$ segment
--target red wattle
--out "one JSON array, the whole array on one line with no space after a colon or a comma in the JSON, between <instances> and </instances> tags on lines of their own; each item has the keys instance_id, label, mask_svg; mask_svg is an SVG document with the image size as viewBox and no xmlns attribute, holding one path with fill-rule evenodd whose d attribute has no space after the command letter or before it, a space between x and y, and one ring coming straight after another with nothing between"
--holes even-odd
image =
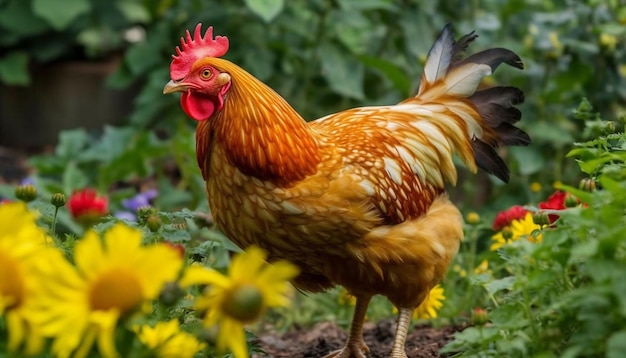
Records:
<instances>
[{"instance_id":1,"label":"red wattle","mask_svg":"<svg viewBox=\"0 0 626 358\"><path fill-rule=\"evenodd\" d=\"M181 106L187 115L193 119L199 121L203 121L209 119L213 114L215 110L215 104L209 97L199 96L197 94L193 94L189 91L183 93L180 100Z\"/></svg>"}]
</instances>

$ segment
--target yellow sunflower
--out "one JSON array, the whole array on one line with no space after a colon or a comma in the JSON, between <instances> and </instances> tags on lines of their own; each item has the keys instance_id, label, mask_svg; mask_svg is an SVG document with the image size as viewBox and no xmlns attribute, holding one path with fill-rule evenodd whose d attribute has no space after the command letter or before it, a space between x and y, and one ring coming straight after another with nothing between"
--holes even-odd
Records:
<instances>
[{"instance_id":1,"label":"yellow sunflower","mask_svg":"<svg viewBox=\"0 0 626 358\"><path fill-rule=\"evenodd\" d=\"M199 351L205 347L205 344L200 342L191 334L180 330L178 320L173 320L168 322L159 322L153 327L145 325L136 328L139 340L147 347L151 350L156 358L191 358Z\"/></svg>"},{"instance_id":2,"label":"yellow sunflower","mask_svg":"<svg viewBox=\"0 0 626 358\"><path fill-rule=\"evenodd\" d=\"M412 315L413 319L428 319L437 317L437 311L443 306L443 302L445 299L444 293L444 289L438 284L430 290L429 294L426 298L414 311Z\"/></svg>"},{"instance_id":3,"label":"yellow sunflower","mask_svg":"<svg viewBox=\"0 0 626 358\"><path fill-rule=\"evenodd\" d=\"M199 266L190 267L181 281L181 286L188 286L198 284L205 284L209 285L195 303L196 309L205 311L204 324L208 327L218 326L217 350L223 352L230 350L236 358L248 358L248 352L243 325L256 321L265 311L268 307L285 306L289 304L289 295L291 288L288 281L298 275L298 269L292 264L286 261L279 261L269 265L265 260L267 257L265 252L256 247L250 247L247 251L236 255L229 266L228 277L216 271Z\"/></svg>"},{"instance_id":4,"label":"yellow sunflower","mask_svg":"<svg viewBox=\"0 0 626 358\"><path fill-rule=\"evenodd\" d=\"M47 245L48 239L46 232L37 226L35 222L37 215L29 211L23 202L0 204L0 317L5 316L8 332L8 350L15 353L22 347L26 355L34 355L42 350L43 339L36 325L31 322L28 315L33 303L33 298L39 285L37 273L37 268L50 260L60 259L59 253Z\"/></svg>"},{"instance_id":5,"label":"yellow sunflower","mask_svg":"<svg viewBox=\"0 0 626 358\"><path fill-rule=\"evenodd\" d=\"M513 220L509 226L492 236L493 243L490 248L491 251L495 251L510 242L516 241L522 238L526 238L528 241L540 243L542 239L541 233L533 235L533 231L543 228L539 225L534 223L532 213L527 212L523 218L519 220Z\"/></svg>"},{"instance_id":6,"label":"yellow sunflower","mask_svg":"<svg viewBox=\"0 0 626 358\"><path fill-rule=\"evenodd\" d=\"M65 260L51 263L41 273L46 277L41 286L44 293L37 301L37 310L33 316L38 322L44 335L55 338L52 347L53 354L61 358L72 356L77 358L86 357L95 341L101 357L118 357L114 343L114 334L118 319L131 313L144 303L157 297L165 283L176 279L182 264L182 260L176 251L163 244L141 246L142 236L140 231L120 223L107 230L102 240L94 231L88 232L83 239L76 244L74 252L75 267Z\"/></svg>"}]
</instances>

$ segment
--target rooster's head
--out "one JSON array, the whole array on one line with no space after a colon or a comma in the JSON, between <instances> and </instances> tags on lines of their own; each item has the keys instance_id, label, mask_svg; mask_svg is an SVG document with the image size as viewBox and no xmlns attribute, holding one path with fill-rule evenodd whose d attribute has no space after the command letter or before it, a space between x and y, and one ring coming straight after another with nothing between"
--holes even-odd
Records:
<instances>
[{"instance_id":1,"label":"rooster's head","mask_svg":"<svg viewBox=\"0 0 626 358\"><path fill-rule=\"evenodd\" d=\"M213 37L213 28L209 27L203 37L201 33L202 24L198 24L195 29L193 37L187 30L185 38L181 38L181 46L176 48L176 53L170 66L170 80L163 89L164 94L176 92L182 92L181 105L186 114L192 118L199 121L207 120L217 111L221 110L224 103L224 97L231 84L231 76L219 68L219 57L223 56L228 50L229 44L228 38L221 36Z\"/></svg>"}]
</instances>

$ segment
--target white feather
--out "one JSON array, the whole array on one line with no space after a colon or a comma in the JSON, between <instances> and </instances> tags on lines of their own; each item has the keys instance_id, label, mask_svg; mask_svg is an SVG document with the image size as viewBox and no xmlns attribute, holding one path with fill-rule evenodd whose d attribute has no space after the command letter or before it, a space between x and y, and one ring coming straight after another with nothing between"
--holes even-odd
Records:
<instances>
[{"instance_id":1,"label":"white feather","mask_svg":"<svg viewBox=\"0 0 626 358\"><path fill-rule=\"evenodd\" d=\"M450 26L446 26L437 40L433 45L429 52L424 69L424 73L427 83L433 83L440 78L444 77L452 59L452 48L454 41L452 31Z\"/></svg>"},{"instance_id":2,"label":"white feather","mask_svg":"<svg viewBox=\"0 0 626 358\"><path fill-rule=\"evenodd\" d=\"M456 95L464 97L468 97L473 94L484 77L491 75L491 69L488 65L482 64L468 64L453 69L445 78L446 87L448 95Z\"/></svg>"}]
</instances>

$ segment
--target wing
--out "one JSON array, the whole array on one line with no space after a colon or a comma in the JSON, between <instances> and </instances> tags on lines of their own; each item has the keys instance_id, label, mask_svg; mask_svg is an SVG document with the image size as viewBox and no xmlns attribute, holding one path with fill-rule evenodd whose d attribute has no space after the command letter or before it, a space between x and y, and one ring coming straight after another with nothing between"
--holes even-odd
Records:
<instances>
[{"instance_id":1,"label":"wing","mask_svg":"<svg viewBox=\"0 0 626 358\"><path fill-rule=\"evenodd\" d=\"M452 160L453 153L458 146L465 144L469 129L462 126L462 122L451 121L427 107L415 105L395 105L397 106L367 107L345 111L311 122L312 128L326 137L328 142L332 142L344 162L342 171L361 177L360 186L368 193L371 203L377 208L387 224L393 224L424 215L432 203L444 190L445 181L456 183L457 172ZM451 130L440 123L450 122Z\"/></svg>"}]
</instances>

